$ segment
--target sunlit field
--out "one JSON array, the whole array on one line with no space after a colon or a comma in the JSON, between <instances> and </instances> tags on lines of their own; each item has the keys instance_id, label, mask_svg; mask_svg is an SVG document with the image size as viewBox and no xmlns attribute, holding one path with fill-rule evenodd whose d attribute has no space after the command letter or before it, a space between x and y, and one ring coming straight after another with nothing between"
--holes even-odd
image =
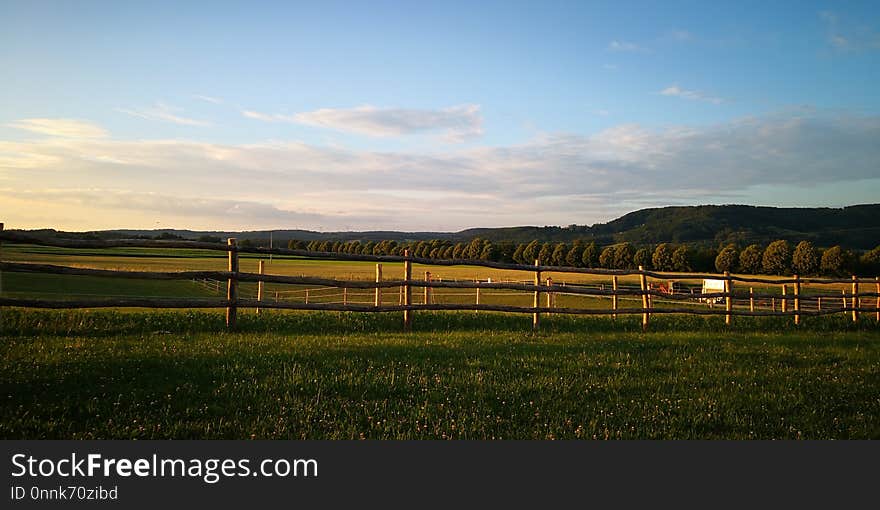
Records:
<instances>
[{"instance_id":1,"label":"sunlit field","mask_svg":"<svg viewBox=\"0 0 880 510\"><path fill-rule=\"evenodd\" d=\"M880 438L880 330L871 313L855 324L845 313L806 318L796 327L789 318L736 318L730 327L719 317L655 316L647 333L641 331L640 317L575 317L545 313L539 332L532 332L530 315L472 312L414 312L412 333L403 333L401 313L344 313L240 310L237 331L226 331L222 311L71 310L55 311L4 309L0 312L0 438L31 438L560 439L671 438ZM53 299L124 297L217 297L225 294L225 282L155 281L3 272L2 296ZM182 250L119 249L95 251L8 245L2 247L2 260L124 270L170 271L226 268L225 254ZM375 279L375 263L316 261L273 256L266 273L366 280ZM427 267L415 265L414 276L430 270L433 278L530 282L532 273L467 266ZM311 302L373 303L373 290L309 289ZM531 306L531 293L483 289L480 302ZM265 300L304 300L306 286L266 285ZM467 303L476 300L474 289L434 289L434 302ZM556 306L611 307L608 298L558 295ZM545 275L558 282L611 286L610 277L570 274ZM385 279L402 279L402 264L382 264ZM257 272L257 256L242 255L241 271ZM395 288L383 292L384 303L397 304L400 292ZM242 296L254 296L256 284L241 284ZM621 277L621 286L638 286L636 278ZM422 289L413 289L415 303L422 302ZM622 298L621 307L641 305Z\"/></svg>"},{"instance_id":2,"label":"sunlit field","mask_svg":"<svg viewBox=\"0 0 880 510\"><path fill-rule=\"evenodd\" d=\"M880 438L880 337L867 321L858 327L842 319L826 318L796 330L788 321L751 321L726 332L721 321L682 317L657 319L651 333L642 334L635 319L547 317L542 332L530 333L522 317L499 314L417 313L412 334L400 333L400 314L274 313L242 316L236 333L223 332L221 313L76 311L52 312L5 310L0 351L0 435L4 438L382 438L393 439L584 438Z\"/></svg>"},{"instance_id":3,"label":"sunlit field","mask_svg":"<svg viewBox=\"0 0 880 510\"><path fill-rule=\"evenodd\" d=\"M5 261L51 264L104 269L144 271L227 270L226 253L201 250L126 248L91 250L4 244L0 258ZM225 282L155 281L28 273L4 273L2 295L9 297L28 297L50 299L117 297L225 297ZM265 273L292 276L309 276L348 280L375 280L376 264L372 262L313 260L284 256L265 257L254 254L240 254L240 271L257 273L259 260L265 260ZM376 293L371 289L343 289L266 283L263 299L295 302L372 304ZM413 264L413 279L423 279L428 271L433 280L453 280L533 283L534 272L503 270L474 266L427 266ZM544 283L548 277L557 285L573 284L590 285L603 290L611 290L611 276L546 272L541 274ZM497 289L481 289L480 303L521 306L532 306L532 293ZM559 294L555 297L554 306L577 308L611 308L610 297ZM431 302L436 303L475 303L477 298L476 289L433 289ZM819 285L804 284L802 291L806 297L812 292L837 292L848 289L847 284ZM383 263L383 279L403 280L403 263ZM383 304L397 304L403 301L399 287L381 290ZM620 289L639 289L638 276L620 276ZM240 283L240 296L256 299L256 283ZM620 296L620 307L640 307L640 297ZM779 286L753 285L754 292L781 293ZM700 289L701 280L676 282L678 288ZM425 303L424 289L413 289L413 303ZM772 309L769 300L765 299L757 303L759 309ZM826 306L841 306L840 300L825 299ZM734 306L747 307L747 299L737 299ZM655 305L663 306L663 298L655 298ZM679 307L689 302L667 303ZM668 284L660 280L651 280L657 284ZM737 291L748 292L743 285Z\"/></svg>"}]
</instances>

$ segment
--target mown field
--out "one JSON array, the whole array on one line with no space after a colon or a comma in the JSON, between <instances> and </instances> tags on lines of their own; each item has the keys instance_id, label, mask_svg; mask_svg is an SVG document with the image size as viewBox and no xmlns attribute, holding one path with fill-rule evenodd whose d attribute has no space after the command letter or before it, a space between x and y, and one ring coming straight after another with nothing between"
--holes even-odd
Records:
<instances>
[{"instance_id":1,"label":"mown field","mask_svg":"<svg viewBox=\"0 0 880 510\"><path fill-rule=\"evenodd\" d=\"M226 270L226 253L199 250L140 248L122 248L91 250L4 244L0 256L5 261L53 264L104 269L144 271ZM225 296L224 282L156 281L77 276L16 273L7 273L2 276L2 295L9 297L27 297L49 299L116 297L185 297L192 298ZM266 273L293 276L300 275L353 280L373 280L375 276L375 262L310 260L279 255L266 263ZM309 289L309 302L318 303L336 302L373 303L374 291L369 289L347 290L345 298L341 289L272 284L266 284L264 299L304 302ZM425 266L414 263L413 277L419 279L429 270L433 279L448 280L514 281L532 283L534 276L532 272L502 270L473 266ZM480 303L522 306L531 306L533 297L527 292L482 289ZM555 284L587 284L611 290L611 278L607 276L566 273L542 273L543 278L551 278ZM555 306L579 308L610 308L610 298L569 295L557 295ZM473 303L476 299L476 289L433 289L434 303ZM805 284L802 291L805 296L815 292L836 292L849 289L846 284L816 286ZM403 279L403 267L400 263L383 263L384 279ZM253 254L241 254L240 269L246 272L256 272L260 256ZM382 290L384 304L396 304L402 299L398 288ZM638 276L624 276L619 279L620 288L639 289ZM241 283L240 296L248 298L256 298L256 283ZM641 307L639 297L621 296L620 307ZM753 284L754 292L780 293L780 287ZM423 289L413 289L414 303L424 303ZM744 308L748 306L748 298L735 299L734 307ZM757 302L758 309L771 309L770 300L764 299ZM825 308L840 306L840 300L825 299ZM702 280L680 282L698 289ZM687 306L687 302L670 302L666 306ZM803 305L807 309L816 306L805 299ZM654 305L663 307L664 299L657 298ZM748 292L743 285L737 291ZM871 284L867 282L863 287L866 291ZM667 282L651 280L662 285Z\"/></svg>"},{"instance_id":2,"label":"mown field","mask_svg":"<svg viewBox=\"0 0 880 510\"><path fill-rule=\"evenodd\" d=\"M647 334L640 333L638 319L547 317L541 333L528 332L528 317L497 314L418 312L412 334L400 333L400 314L287 313L245 314L236 333L224 332L221 314L200 312L26 311L3 310L0 337L0 438L147 438L440 439L778 438L783 439L880 438L880 335L873 320L854 324L841 317L809 319L797 330L789 321L743 319L727 331L720 320L689 317L658 317Z\"/></svg>"},{"instance_id":3,"label":"mown field","mask_svg":"<svg viewBox=\"0 0 880 510\"><path fill-rule=\"evenodd\" d=\"M880 438L880 328L870 313L854 324L846 314L805 319L799 328L788 318L738 318L727 328L720 317L654 316L649 333L642 333L639 318L543 316L541 332L531 332L531 316L488 313L415 312L413 333L404 334L399 313L367 314L240 311L238 331L225 332L222 311L177 311L109 310L44 311L1 309L0 318L0 438L161 438L454 439L765 438ZM153 281L3 272L2 296L53 299L111 296L215 297L225 291L192 281ZM4 244L2 260L130 270L226 269L225 255L201 251L130 249L87 251ZM372 280L376 265L364 262L330 262L277 257L267 267L267 273ZM464 266L427 268L415 266L414 275L428 269L443 279L530 280L532 274ZM483 303L531 305L531 293L483 293ZM558 306L610 307L609 299L559 295ZM267 298L302 300L304 288L267 285ZM472 290L436 289L437 302L473 302ZM609 278L589 275L549 275L557 281L611 285ZM400 279L403 271L401 264L384 264L385 278ZM372 302L372 291L350 293L348 302ZM256 272L258 257L244 255L241 270ZM328 296L312 289L311 302L339 301L340 295ZM398 289L387 289L384 302L397 303ZM253 293L253 285L242 284L242 294ZM635 278L621 278L622 285L637 284Z\"/></svg>"}]
</instances>

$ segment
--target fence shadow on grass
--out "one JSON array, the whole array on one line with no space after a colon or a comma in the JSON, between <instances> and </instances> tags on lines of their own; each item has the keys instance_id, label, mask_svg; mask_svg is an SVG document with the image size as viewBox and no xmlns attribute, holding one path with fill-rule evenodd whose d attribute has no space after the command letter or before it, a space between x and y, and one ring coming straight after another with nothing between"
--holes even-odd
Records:
<instances>
[{"instance_id":1,"label":"fence shadow on grass","mask_svg":"<svg viewBox=\"0 0 880 510\"><path fill-rule=\"evenodd\" d=\"M58 336L103 337L118 335L203 333L230 334L224 325L222 312L202 311L132 311L122 312L110 310L39 310L5 309L0 320L0 335L5 337ZM528 317L513 314L486 312L424 312L417 313L418 320L413 322L413 332L434 333L440 332L477 331L513 333L540 338L555 333L633 333L643 331L638 316L624 316L613 319L606 317L553 315L546 317L541 331L533 331ZM374 334L390 335L401 333L401 312L366 314L351 312L267 312L261 315L241 313L236 333L266 333L283 335ZM806 318L799 327L785 317L740 317L733 325L725 325L723 317L683 316L659 316L653 320L651 331L658 334L689 331L718 333L723 331L752 333L798 331L880 331L876 320L853 322L841 315Z\"/></svg>"}]
</instances>

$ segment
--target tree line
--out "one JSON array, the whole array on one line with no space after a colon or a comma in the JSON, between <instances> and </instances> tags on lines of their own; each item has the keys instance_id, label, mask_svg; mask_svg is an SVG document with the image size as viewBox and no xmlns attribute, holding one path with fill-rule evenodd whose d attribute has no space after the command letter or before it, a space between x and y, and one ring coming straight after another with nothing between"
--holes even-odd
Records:
<instances>
[{"instance_id":1,"label":"tree line","mask_svg":"<svg viewBox=\"0 0 880 510\"><path fill-rule=\"evenodd\" d=\"M766 245L756 244L740 247L735 244L721 245L717 247L666 243L638 246L626 242L600 247L595 242L551 243L534 240L528 243L494 242L476 237L468 243L437 239L428 241L400 242L392 240L359 242L288 240L288 248L320 252L378 255L402 255L407 248L414 257L438 259L479 260L526 264L531 265L537 260L546 265L616 269L635 269L640 266L657 271L695 272L722 272L726 271L749 274L842 276L851 274L880 275L880 246L861 254L838 246L821 249L806 240L794 245L784 240L777 240ZM253 246L264 242L244 239L242 246Z\"/></svg>"}]
</instances>

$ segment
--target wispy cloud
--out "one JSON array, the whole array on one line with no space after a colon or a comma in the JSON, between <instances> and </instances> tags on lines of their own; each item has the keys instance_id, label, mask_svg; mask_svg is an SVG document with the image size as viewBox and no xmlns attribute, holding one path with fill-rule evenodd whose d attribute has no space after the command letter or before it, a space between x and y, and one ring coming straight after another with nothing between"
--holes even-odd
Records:
<instances>
[{"instance_id":1,"label":"wispy cloud","mask_svg":"<svg viewBox=\"0 0 880 510\"><path fill-rule=\"evenodd\" d=\"M294 115L270 114L263 113L251 110L242 110L241 113L244 117L267 122L295 122L296 120Z\"/></svg>"},{"instance_id":2,"label":"wispy cloud","mask_svg":"<svg viewBox=\"0 0 880 510\"><path fill-rule=\"evenodd\" d=\"M71 119L45 118L30 118L16 121L9 124L10 127L47 135L56 137L75 138L101 138L107 136L107 132L102 128L88 122Z\"/></svg>"},{"instance_id":3,"label":"wispy cloud","mask_svg":"<svg viewBox=\"0 0 880 510\"><path fill-rule=\"evenodd\" d=\"M144 119L172 123L180 125L205 127L212 125L212 122L184 117L176 113L182 110L168 105L158 101L153 107L134 109L117 108L116 111Z\"/></svg>"},{"instance_id":4,"label":"wispy cloud","mask_svg":"<svg viewBox=\"0 0 880 510\"><path fill-rule=\"evenodd\" d=\"M395 108L380 108L368 105L345 109L319 109L314 111L297 113L292 115L270 114L249 110L242 111L242 115L249 118L267 122L290 122L376 137L384 137L408 135L432 132L442 132L445 138L451 141L462 141L482 135L482 118L479 105L465 104L436 110Z\"/></svg>"},{"instance_id":5,"label":"wispy cloud","mask_svg":"<svg viewBox=\"0 0 880 510\"><path fill-rule=\"evenodd\" d=\"M222 144L187 141L121 140L110 138L48 138L24 141L0 141L0 186L7 191L1 199L10 224L34 224L36 218L46 218L44 226L64 226L75 218L93 223L85 228L151 225L160 217L165 224L214 228L375 228L442 229L484 225L588 223L640 207L682 202L696 203L720 196L736 196L755 186L819 187L842 182L865 194L865 179L877 179L876 162L880 160L880 117L801 111L744 119L711 126L650 128L634 124L619 125L590 135L554 134L540 136L524 144L416 152L379 152L287 142L252 144ZM105 195L95 190L117 190Z\"/></svg>"},{"instance_id":6,"label":"wispy cloud","mask_svg":"<svg viewBox=\"0 0 880 510\"><path fill-rule=\"evenodd\" d=\"M610 51L621 52L645 52L649 50L641 46L631 42L618 40L613 40L609 43L608 48Z\"/></svg>"},{"instance_id":7,"label":"wispy cloud","mask_svg":"<svg viewBox=\"0 0 880 510\"><path fill-rule=\"evenodd\" d=\"M615 71L619 69L619 66L615 64L604 64L603 66L603 70L604 69L612 71Z\"/></svg>"},{"instance_id":8,"label":"wispy cloud","mask_svg":"<svg viewBox=\"0 0 880 510\"><path fill-rule=\"evenodd\" d=\"M684 89L676 85L673 85L660 91L659 94L666 96L672 96L686 99L706 102L714 104L721 104L726 101L722 98L706 94L700 91Z\"/></svg>"},{"instance_id":9,"label":"wispy cloud","mask_svg":"<svg viewBox=\"0 0 880 510\"><path fill-rule=\"evenodd\" d=\"M835 50L841 52L851 52L880 49L880 33L868 26L844 20L835 13L826 11L819 14L825 24L826 32L826 42Z\"/></svg>"},{"instance_id":10,"label":"wispy cloud","mask_svg":"<svg viewBox=\"0 0 880 510\"><path fill-rule=\"evenodd\" d=\"M198 94L193 96L194 98L207 102L215 104L223 104L224 102L222 99L210 96L204 95L198 95Z\"/></svg>"}]
</instances>

